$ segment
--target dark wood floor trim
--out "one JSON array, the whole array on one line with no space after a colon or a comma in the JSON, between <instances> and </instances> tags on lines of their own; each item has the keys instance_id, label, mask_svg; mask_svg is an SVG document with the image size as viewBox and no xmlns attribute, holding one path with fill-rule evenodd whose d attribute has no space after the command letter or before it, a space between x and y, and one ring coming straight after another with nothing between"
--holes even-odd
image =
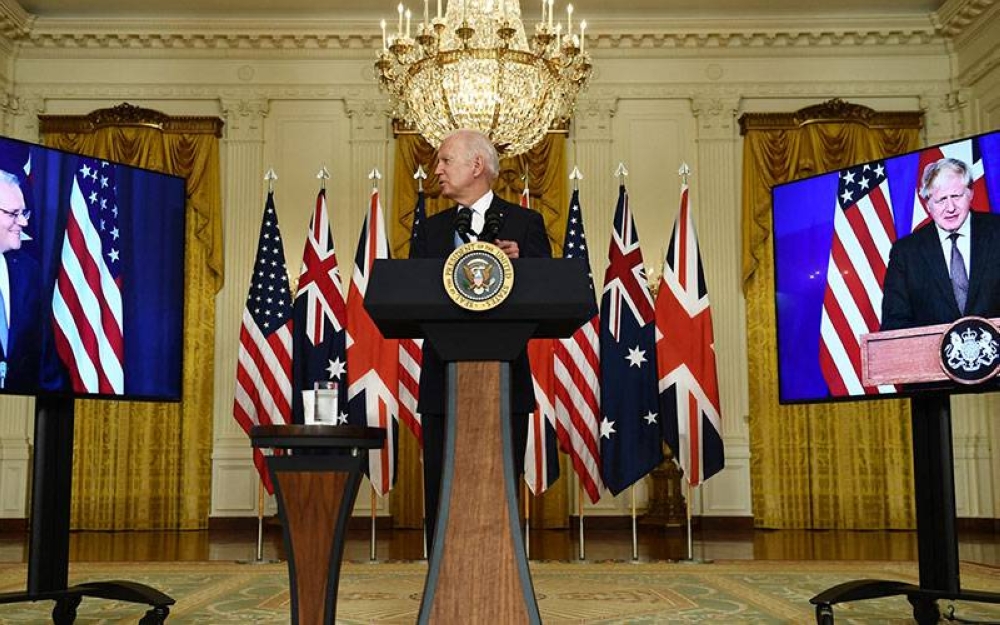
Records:
<instances>
[{"instance_id":1,"label":"dark wood floor trim","mask_svg":"<svg viewBox=\"0 0 1000 625\"><path fill-rule=\"evenodd\" d=\"M0 519L0 532L5 533L26 533L28 530L28 522L26 518L7 518L3 519Z\"/></svg>"}]
</instances>

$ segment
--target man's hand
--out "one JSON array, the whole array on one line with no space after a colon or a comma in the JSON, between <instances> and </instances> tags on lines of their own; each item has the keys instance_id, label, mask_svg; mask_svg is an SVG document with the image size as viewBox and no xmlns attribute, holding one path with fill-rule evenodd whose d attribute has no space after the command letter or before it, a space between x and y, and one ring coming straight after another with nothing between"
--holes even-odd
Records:
<instances>
[{"instance_id":1,"label":"man's hand","mask_svg":"<svg viewBox=\"0 0 1000 625\"><path fill-rule=\"evenodd\" d=\"M518 242L511 240L499 240L499 239L494 242L505 254L508 258L513 259L519 258L519 251Z\"/></svg>"}]
</instances>

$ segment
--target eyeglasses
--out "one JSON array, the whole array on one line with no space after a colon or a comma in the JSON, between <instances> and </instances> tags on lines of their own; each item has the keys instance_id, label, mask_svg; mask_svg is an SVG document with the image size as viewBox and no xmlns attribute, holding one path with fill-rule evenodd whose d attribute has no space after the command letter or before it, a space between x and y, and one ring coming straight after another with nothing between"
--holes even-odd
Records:
<instances>
[{"instance_id":1,"label":"eyeglasses","mask_svg":"<svg viewBox=\"0 0 1000 625\"><path fill-rule=\"evenodd\" d=\"M26 220L30 219L32 213L31 209L26 209L19 211L11 211L6 209L0 208L0 212L10 217L16 221L18 218L22 217Z\"/></svg>"}]
</instances>

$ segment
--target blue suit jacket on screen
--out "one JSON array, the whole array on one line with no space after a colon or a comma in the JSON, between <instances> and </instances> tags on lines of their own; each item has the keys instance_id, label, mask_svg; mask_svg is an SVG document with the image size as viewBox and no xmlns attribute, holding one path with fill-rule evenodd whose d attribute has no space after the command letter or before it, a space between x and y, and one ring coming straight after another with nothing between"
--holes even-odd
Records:
<instances>
[{"instance_id":1,"label":"blue suit jacket on screen","mask_svg":"<svg viewBox=\"0 0 1000 625\"><path fill-rule=\"evenodd\" d=\"M20 251L14 250L4 254L8 271L10 290L10 313L7 352L4 356L8 368L4 387L6 391L32 393L38 391L42 324L41 317L40 294L41 290L39 265L32 257Z\"/></svg>"},{"instance_id":2,"label":"blue suit jacket on screen","mask_svg":"<svg viewBox=\"0 0 1000 625\"><path fill-rule=\"evenodd\" d=\"M989 318L1000 317L1000 215L988 213L971 212L969 292L965 311L960 311L956 302L942 247L933 221L896 242L892 248L883 287L881 330L888 330L949 323L965 316L975 315Z\"/></svg>"}]
</instances>

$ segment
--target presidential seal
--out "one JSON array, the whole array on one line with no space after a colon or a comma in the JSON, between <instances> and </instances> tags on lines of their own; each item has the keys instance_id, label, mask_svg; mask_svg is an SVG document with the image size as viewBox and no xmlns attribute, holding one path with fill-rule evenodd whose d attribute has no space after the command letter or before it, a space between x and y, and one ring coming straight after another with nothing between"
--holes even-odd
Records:
<instances>
[{"instance_id":1,"label":"presidential seal","mask_svg":"<svg viewBox=\"0 0 1000 625\"><path fill-rule=\"evenodd\" d=\"M455 303L468 310L480 311L492 309L504 301L512 289L514 277L513 266L510 260L496 245L483 242L471 242L458 247L447 259L444 265L443 281L446 292Z\"/></svg>"},{"instance_id":2,"label":"presidential seal","mask_svg":"<svg viewBox=\"0 0 1000 625\"><path fill-rule=\"evenodd\" d=\"M943 334L940 349L940 358L941 366L946 375L954 381L963 384L978 384L995 376L1000 366L1000 331L987 319L980 317L965 317L952 324Z\"/></svg>"}]
</instances>

